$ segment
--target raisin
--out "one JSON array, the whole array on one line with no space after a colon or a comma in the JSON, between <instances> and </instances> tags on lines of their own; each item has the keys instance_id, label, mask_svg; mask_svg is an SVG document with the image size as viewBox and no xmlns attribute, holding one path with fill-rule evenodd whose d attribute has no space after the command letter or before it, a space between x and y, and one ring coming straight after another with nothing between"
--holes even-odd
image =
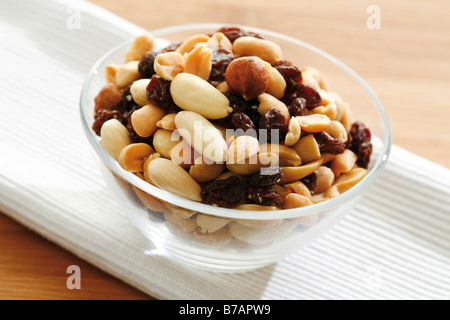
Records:
<instances>
[{"instance_id":1,"label":"raisin","mask_svg":"<svg viewBox=\"0 0 450 320\"><path fill-rule=\"evenodd\" d=\"M259 123L259 133L261 134L264 130L267 138L267 142L276 143L280 143L285 137L288 131L288 125L285 118L278 109L273 109L268 111L262 116ZM272 136L273 133L278 133L278 139Z\"/></svg>"},{"instance_id":2,"label":"raisin","mask_svg":"<svg viewBox=\"0 0 450 320\"><path fill-rule=\"evenodd\" d=\"M247 186L246 182L240 178L236 176L232 176L228 178L223 180L218 180L210 182L203 187L201 194L202 202L206 204L215 205L222 207L229 208L233 208L237 206L246 202Z\"/></svg>"},{"instance_id":3,"label":"raisin","mask_svg":"<svg viewBox=\"0 0 450 320\"><path fill-rule=\"evenodd\" d=\"M357 160L356 164L363 168L367 168L370 161L370 157L372 153L371 132L361 121L356 121L358 122L353 123L349 132L348 137L347 147L354 152L357 156Z\"/></svg>"},{"instance_id":4,"label":"raisin","mask_svg":"<svg viewBox=\"0 0 450 320\"><path fill-rule=\"evenodd\" d=\"M247 198L254 203L259 205L268 206L281 206L282 204L282 199L281 197L273 188L269 187L263 188L253 187L249 187L247 191Z\"/></svg>"},{"instance_id":5,"label":"raisin","mask_svg":"<svg viewBox=\"0 0 450 320\"><path fill-rule=\"evenodd\" d=\"M298 93L301 88L302 84L302 73L300 69L289 61L285 60L280 60L272 63L272 67L279 71L281 75L282 75L286 82L286 88L284 96L281 100L287 105L291 105L293 101L298 95Z\"/></svg>"},{"instance_id":6,"label":"raisin","mask_svg":"<svg viewBox=\"0 0 450 320\"><path fill-rule=\"evenodd\" d=\"M300 116L304 116L307 114L306 105L306 99L301 97L297 97L299 98L295 98L293 102L288 107L289 112L291 116L291 117Z\"/></svg>"},{"instance_id":7,"label":"raisin","mask_svg":"<svg viewBox=\"0 0 450 320\"><path fill-rule=\"evenodd\" d=\"M306 86L302 86L299 90L298 95L306 100L306 108L308 109L312 109L317 107L321 105L322 103L322 99L320 95L316 90L311 87L304 85Z\"/></svg>"},{"instance_id":8,"label":"raisin","mask_svg":"<svg viewBox=\"0 0 450 320\"><path fill-rule=\"evenodd\" d=\"M164 79L158 75L154 74L152 77L149 84L146 89L147 93L147 98L150 102L164 110L168 113L175 113L180 110L175 104L172 98L170 91L170 87L171 81Z\"/></svg>"},{"instance_id":9,"label":"raisin","mask_svg":"<svg viewBox=\"0 0 450 320\"><path fill-rule=\"evenodd\" d=\"M182 43L182 41L178 41L180 42L175 42L173 43L161 50L162 53L171 52L175 51Z\"/></svg>"},{"instance_id":10,"label":"raisin","mask_svg":"<svg viewBox=\"0 0 450 320\"><path fill-rule=\"evenodd\" d=\"M254 124L250 118L244 113L234 113L231 118L231 122L232 124L234 129L240 129L244 131L245 132L252 129L256 131L256 128Z\"/></svg>"},{"instance_id":11,"label":"raisin","mask_svg":"<svg viewBox=\"0 0 450 320\"><path fill-rule=\"evenodd\" d=\"M229 26L225 26L216 31L223 33L230 41L232 43L238 38L244 36L249 36L258 38L263 39L265 39L265 37L257 33L250 31L248 32L236 26L230 25Z\"/></svg>"},{"instance_id":12,"label":"raisin","mask_svg":"<svg viewBox=\"0 0 450 320\"><path fill-rule=\"evenodd\" d=\"M212 66L209 81L225 81L225 73L228 66L234 58L233 52L226 49L212 49L212 56L211 60Z\"/></svg>"},{"instance_id":13,"label":"raisin","mask_svg":"<svg viewBox=\"0 0 450 320\"><path fill-rule=\"evenodd\" d=\"M93 131L99 136L100 136L101 128L105 122L111 119L117 119L122 122L122 116L120 112L115 110L99 110L96 115L95 120L92 126Z\"/></svg>"},{"instance_id":14,"label":"raisin","mask_svg":"<svg viewBox=\"0 0 450 320\"><path fill-rule=\"evenodd\" d=\"M156 73L154 69L154 61L158 53L154 51L150 51L146 53L145 54L141 59L138 66L138 71L142 78L150 78Z\"/></svg>"},{"instance_id":15,"label":"raisin","mask_svg":"<svg viewBox=\"0 0 450 320\"><path fill-rule=\"evenodd\" d=\"M247 179L248 184L254 187L264 188L265 187L270 187L280 182L282 178L284 173L282 168L274 166L266 168L260 169L260 171L249 176L248 181Z\"/></svg>"},{"instance_id":16,"label":"raisin","mask_svg":"<svg viewBox=\"0 0 450 320\"><path fill-rule=\"evenodd\" d=\"M328 132L322 131L323 132L316 133L315 132L314 137L319 147L320 152L323 153L328 153L336 155L344 152L346 148L346 144L341 141L343 140L336 138L332 137Z\"/></svg>"},{"instance_id":17,"label":"raisin","mask_svg":"<svg viewBox=\"0 0 450 320\"><path fill-rule=\"evenodd\" d=\"M225 118L212 121L216 124L227 126L233 126L232 119L233 115L237 113L244 113L253 123L256 129L257 129L261 116L258 112L258 107L259 103L257 99L253 100L246 101L239 97L230 93L223 94L227 97L230 103L230 106L233 110L231 114Z\"/></svg>"},{"instance_id":18,"label":"raisin","mask_svg":"<svg viewBox=\"0 0 450 320\"><path fill-rule=\"evenodd\" d=\"M300 181L303 182L310 191L311 192L313 192L316 187L318 182L316 172L315 174L314 172L309 175L301 179Z\"/></svg>"}]
</instances>

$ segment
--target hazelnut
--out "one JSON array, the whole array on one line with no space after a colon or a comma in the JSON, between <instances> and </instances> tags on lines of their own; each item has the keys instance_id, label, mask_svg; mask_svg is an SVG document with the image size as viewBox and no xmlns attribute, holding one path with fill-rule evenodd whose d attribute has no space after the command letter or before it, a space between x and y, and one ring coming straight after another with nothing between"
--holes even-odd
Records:
<instances>
[{"instance_id":1,"label":"hazelnut","mask_svg":"<svg viewBox=\"0 0 450 320\"><path fill-rule=\"evenodd\" d=\"M269 72L262 60L260 58L253 56L247 56L234 59L227 68L225 75L226 82L232 91L241 96L246 100L251 100L257 98L260 94L264 93L268 86L269 82Z\"/></svg>"}]
</instances>

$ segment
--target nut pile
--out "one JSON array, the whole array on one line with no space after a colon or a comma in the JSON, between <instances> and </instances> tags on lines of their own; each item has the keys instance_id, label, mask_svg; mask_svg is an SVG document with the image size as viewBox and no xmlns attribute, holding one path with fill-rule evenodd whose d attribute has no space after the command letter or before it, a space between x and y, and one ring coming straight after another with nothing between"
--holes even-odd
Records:
<instances>
[{"instance_id":1,"label":"nut pile","mask_svg":"<svg viewBox=\"0 0 450 320\"><path fill-rule=\"evenodd\" d=\"M273 210L303 207L333 198L357 184L366 174L372 150L370 130L360 121L353 122L350 107L338 94L328 90L324 77L313 67L300 67L285 59L279 45L263 36L232 26L225 26L211 34L198 34L159 50L154 49L154 38L148 34L137 37L127 52L123 63L108 66L104 72L107 82L95 99L95 120L92 128L100 138L101 144L123 169L132 172L152 185L190 200L221 207L257 210ZM146 205L154 210L167 213L166 219L177 220L180 216L168 214L172 205L135 190ZM191 214L183 218L186 228L190 229ZM189 232L194 230L201 221L196 221ZM216 230L224 226L219 223Z\"/></svg>"}]
</instances>

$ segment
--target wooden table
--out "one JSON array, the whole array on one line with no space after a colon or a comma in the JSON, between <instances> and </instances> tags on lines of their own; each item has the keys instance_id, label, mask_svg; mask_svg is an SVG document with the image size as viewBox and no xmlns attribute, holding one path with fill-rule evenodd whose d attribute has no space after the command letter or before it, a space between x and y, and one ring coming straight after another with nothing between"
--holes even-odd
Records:
<instances>
[{"instance_id":1,"label":"wooden table","mask_svg":"<svg viewBox=\"0 0 450 320\"><path fill-rule=\"evenodd\" d=\"M237 0L217 1L205 0L177 1L157 0L152 1L138 0L93 0L91 1L134 23L150 30L175 24L206 22L233 23L261 27L302 39L334 55L359 73L375 91L383 103L391 120L394 143L417 154L450 168L450 105L448 97L450 89L450 19L450 2L445 0L420 2L407 0L384 1L348 0L331 1L285 0L271 1L253 0L247 1ZM146 295L110 276L21 226L4 215L0 215L0 299L152 299ZM67 277L66 270L69 265L79 265L82 271L82 290L68 290L66 286ZM381 29L369 29L366 20L372 15L366 12L370 5L377 5L380 10Z\"/></svg>"}]
</instances>

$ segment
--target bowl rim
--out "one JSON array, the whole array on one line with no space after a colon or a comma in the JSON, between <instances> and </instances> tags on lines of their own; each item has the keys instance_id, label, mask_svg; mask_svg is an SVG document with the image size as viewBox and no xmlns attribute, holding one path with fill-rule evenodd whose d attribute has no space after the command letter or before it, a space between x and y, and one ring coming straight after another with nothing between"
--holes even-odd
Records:
<instances>
[{"instance_id":1,"label":"bowl rim","mask_svg":"<svg viewBox=\"0 0 450 320\"><path fill-rule=\"evenodd\" d=\"M101 145L99 140L89 124L92 120L87 108L87 96L91 82L98 73L101 65L111 56L118 51L131 44L134 39L127 40L116 46L107 52L92 66L82 87L79 104L83 129L87 138L94 150L106 166L117 176L145 192L162 200L186 209L219 217L235 219L267 220L297 218L331 210L341 206L365 192L376 180L384 168L390 155L392 140L390 123L383 105L375 93L369 86L355 71L332 55L310 44L296 38L276 32L260 28L237 24L231 24L243 29L286 41L303 47L327 59L339 67L358 82L365 90L373 100L381 116L383 124L384 141L379 155L373 167L364 178L353 187L336 197L306 207L269 211L246 210L218 207L189 200L151 185L134 174L126 171L109 154ZM220 23L194 23L169 26L149 31L155 38L170 33L200 29L212 29L216 30L228 24Z\"/></svg>"}]
</instances>

